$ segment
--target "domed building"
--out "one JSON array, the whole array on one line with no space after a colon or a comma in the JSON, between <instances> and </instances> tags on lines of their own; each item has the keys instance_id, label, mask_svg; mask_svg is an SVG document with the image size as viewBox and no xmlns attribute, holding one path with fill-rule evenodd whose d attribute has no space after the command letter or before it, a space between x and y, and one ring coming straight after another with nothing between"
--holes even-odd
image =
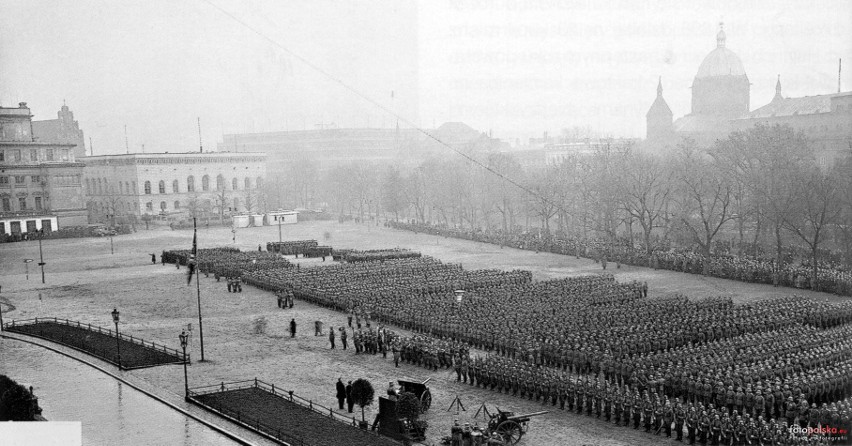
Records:
<instances>
[{"instance_id":1,"label":"domed building","mask_svg":"<svg viewBox=\"0 0 852 446\"><path fill-rule=\"evenodd\" d=\"M717 35L717 47L706 56L699 68L692 85L692 114L718 116L733 119L743 116L749 112L750 84L741 60L737 55L726 47L726 33L721 29Z\"/></svg>"},{"instance_id":2,"label":"domed building","mask_svg":"<svg viewBox=\"0 0 852 446\"><path fill-rule=\"evenodd\" d=\"M650 143L672 145L685 136L691 138L700 144L712 143L716 138L727 136L731 129L731 121L745 116L749 113L750 95L750 84L741 60L734 52L727 48L726 33L721 28L716 37L716 47L704 58L693 81L691 112L671 123L671 119L672 113L662 96L662 85L658 84L658 96L646 115L647 123L647 137ZM667 122L672 124L667 128Z\"/></svg>"}]
</instances>

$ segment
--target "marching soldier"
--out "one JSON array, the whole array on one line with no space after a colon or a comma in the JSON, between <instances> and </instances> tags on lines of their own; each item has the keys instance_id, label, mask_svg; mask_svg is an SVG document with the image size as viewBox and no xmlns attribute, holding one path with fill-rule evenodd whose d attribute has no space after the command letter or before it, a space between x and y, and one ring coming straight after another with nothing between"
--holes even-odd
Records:
<instances>
[{"instance_id":1,"label":"marching soldier","mask_svg":"<svg viewBox=\"0 0 852 446\"><path fill-rule=\"evenodd\" d=\"M664 406L662 415L663 429L665 430L667 438L671 438L671 433L672 425L675 416L674 409L671 404L670 400L666 399L665 406Z\"/></svg>"}]
</instances>

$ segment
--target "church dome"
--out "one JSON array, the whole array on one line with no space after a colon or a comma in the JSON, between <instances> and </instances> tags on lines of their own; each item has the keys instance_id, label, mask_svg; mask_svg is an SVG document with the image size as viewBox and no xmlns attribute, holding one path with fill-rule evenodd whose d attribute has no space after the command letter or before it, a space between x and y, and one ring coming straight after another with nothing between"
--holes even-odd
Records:
<instances>
[{"instance_id":1,"label":"church dome","mask_svg":"<svg viewBox=\"0 0 852 446\"><path fill-rule=\"evenodd\" d=\"M721 29L717 35L717 47L706 56L699 68L696 78L703 78L719 76L742 76L746 75L743 65L739 57L734 53L726 48L726 35Z\"/></svg>"}]
</instances>

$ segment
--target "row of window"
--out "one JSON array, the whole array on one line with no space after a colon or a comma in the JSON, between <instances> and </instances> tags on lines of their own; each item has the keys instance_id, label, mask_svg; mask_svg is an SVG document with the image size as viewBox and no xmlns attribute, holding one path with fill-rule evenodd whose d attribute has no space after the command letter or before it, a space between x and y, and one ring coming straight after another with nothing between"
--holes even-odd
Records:
<instances>
[{"instance_id":1,"label":"row of window","mask_svg":"<svg viewBox=\"0 0 852 446\"><path fill-rule=\"evenodd\" d=\"M14 179L14 184L25 184L27 179L27 175L16 175L14 176L0 176L0 187L7 186L11 184L11 180ZM36 184L41 182L41 175L30 175L30 182Z\"/></svg>"},{"instance_id":2,"label":"row of window","mask_svg":"<svg viewBox=\"0 0 852 446\"><path fill-rule=\"evenodd\" d=\"M0 200L2 203L2 211L7 212L18 211L35 210L40 211L44 209L43 202L43 197L39 196L34 196L32 202L32 208L28 197L18 197L18 204L16 209L12 209L12 200L8 197L3 197Z\"/></svg>"},{"instance_id":3,"label":"row of window","mask_svg":"<svg viewBox=\"0 0 852 446\"><path fill-rule=\"evenodd\" d=\"M107 178L87 179L86 180L86 189L87 195L102 195L108 193L116 193L115 187L109 184ZM137 189L136 182L123 182L119 181L117 191L120 195L129 194L137 194ZM195 192L195 176L189 175L186 181L186 192ZM202 191L210 191L210 176L204 175L201 180L201 187ZM216 179L216 190L222 190L226 188L226 182L223 175L218 175ZM159 194L167 194L167 184L164 180L160 180L157 186L157 190ZM143 192L149 195L153 193L153 186L151 181L145 181ZM179 182L176 178L171 184L171 193L181 193ZM231 190L239 190L240 182L238 178L233 178L231 182ZM251 178L247 177L243 181L244 189L251 189L252 185ZM255 178L255 187L258 188L262 187L263 181L262 177Z\"/></svg>"},{"instance_id":4,"label":"row of window","mask_svg":"<svg viewBox=\"0 0 852 446\"><path fill-rule=\"evenodd\" d=\"M100 202L89 202L88 206L91 213L100 214L106 214L110 212L110 207L108 204ZM117 214L123 214L126 212L136 212L135 205L130 203L119 202L115 204L113 212ZM167 201L160 201L158 209L160 211L165 211L169 210ZM154 202L147 202L145 205L145 211L150 212L154 212ZM180 201L175 200L173 204L172 210L181 210L183 207ZM234 198L233 203L233 209L239 209L240 203L239 198ZM207 199L205 204L208 208L211 205ZM40 206L40 197L36 197L39 199L38 204ZM9 200L5 197L4 200ZM6 202L4 201L4 207Z\"/></svg>"},{"instance_id":5,"label":"row of window","mask_svg":"<svg viewBox=\"0 0 852 446\"><path fill-rule=\"evenodd\" d=\"M56 161L60 160L65 161L69 161L69 149L55 149L47 148L42 155L41 149L10 149L4 150L0 149L0 162L25 162Z\"/></svg>"},{"instance_id":6,"label":"row of window","mask_svg":"<svg viewBox=\"0 0 852 446\"><path fill-rule=\"evenodd\" d=\"M226 181L223 175L219 174L216 179L216 189L217 191L226 189ZM210 191L210 177L207 175L203 175L201 182L202 191ZM195 192L195 177L190 175L187 179L187 192ZM157 190L159 194L166 194L166 181L159 181ZM179 183L178 180L172 180L171 193L180 193ZM144 194L152 194L152 184L149 180L144 183ZM240 182L238 178L233 178L231 182L231 190L239 190L240 186ZM251 178L246 177L243 183L245 189L252 189ZM262 187L263 178L258 176L255 181L255 186L259 188Z\"/></svg>"},{"instance_id":7,"label":"row of window","mask_svg":"<svg viewBox=\"0 0 852 446\"><path fill-rule=\"evenodd\" d=\"M21 234L24 232L20 221L9 222L9 232L6 231L6 222L0 222L0 234ZM33 233L37 231L37 220L25 220L26 230L27 233ZM41 229L46 233L51 232L53 227L51 219L43 219L41 222Z\"/></svg>"}]
</instances>

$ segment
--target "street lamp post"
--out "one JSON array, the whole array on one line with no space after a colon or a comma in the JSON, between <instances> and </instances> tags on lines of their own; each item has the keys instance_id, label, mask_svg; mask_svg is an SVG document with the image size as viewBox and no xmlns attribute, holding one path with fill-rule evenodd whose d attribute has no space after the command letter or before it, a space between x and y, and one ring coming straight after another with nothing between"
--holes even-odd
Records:
<instances>
[{"instance_id":1,"label":"street lamp post","mask_svg":"<svg viewBox=\"0 0 852 446\"><path fill-rule=\"evenodd\" d=\"M120 370L122 368L121 364L120 343L119 331L118 326L120 318L120 313L115 307L111 314L115 325L116 331L116 340L117 348L118 366Z\"/></svg>"},{"instance_id":2,"label":"street lamp post","mask_svg":"<svg viewBox=\"0 0 852 446\"><path fill-rule=\"evenodd\" d=\"M2 311L2 307L3 303L1 301L0 304L0 332L4 331L3 330L3 324Z\"/></svg>"},{"instance_id":3,"label":"street lamp post","mask_svg":"<svg viewBox=\"0 0 852 446\"><path fill-rule=\"evenodd\" d=\"M40 262L37 264L40 266L41 270L42 281L43 285L45 283L45 279L44 266L46 263L44 262L42 245L43 231L42 231L38 237L39 244Z\"/></svg>"},{"instance_id":4,"label":"street lamp post","mask_svg":"<svg viewBox=\"0 0 852 446\"><path fill-rule=\"evenodd\" d=\"M111 255L114 255L113 238L112 228L114 225L114 215L110 214L107 214L106 217L107 219L111 224L110 228L108 228L109 232L110 241Z\"/></svg>"},{"instance_id":5,"label":"street lamp post","mask_svg":"<svg viewBox=\"0 0 852 446\"><path fill-rule=\"evenodd\" d=\"M188 342L188 336L184 330L179 336L180 344L182 348L183 352L183 363L185 382L185 396L187 399L189 395L188 382L187 365L186 354L186 350Z\"/></svg>"}]
</instances>

